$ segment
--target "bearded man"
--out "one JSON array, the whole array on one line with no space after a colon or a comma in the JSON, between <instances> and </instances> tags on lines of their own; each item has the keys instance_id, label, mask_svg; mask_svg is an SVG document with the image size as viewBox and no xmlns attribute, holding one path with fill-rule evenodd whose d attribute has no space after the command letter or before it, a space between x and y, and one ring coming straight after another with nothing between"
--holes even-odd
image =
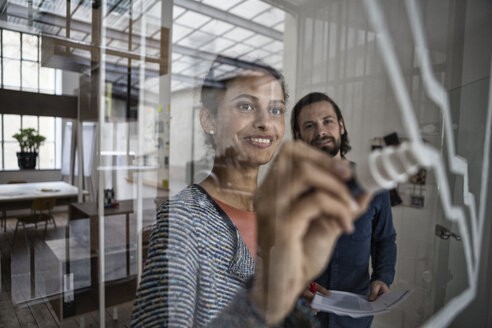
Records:
<instances>
[{"instance_id":1,"label":"bearded man","mask_svg":"<svg viewBox=\"0 0 492 328\"><path fill-rule=\"evenodd\" d=\"M350 235L341 236L333 253L332 258L326 270L315 282L327 289L345 291L366 295L370 301L374 301L379 295L389 292L389 286L394 280L396 257L396 234L393 226L389 192L385 191L374 196L366 212L355 221L355 231ZM299 139L327 153L332 157L344 159L346 154L351 148L345 123L338 105L326 94L315 92L307 95L297 102L293 109L291 120L292 133L295 139ZM317 315L323 327L370 327L373 317L365 317L356 319L349 317L321 312ZM370 259L373 273L369 274L369 261Z\"/></svg>"}]
</instances>

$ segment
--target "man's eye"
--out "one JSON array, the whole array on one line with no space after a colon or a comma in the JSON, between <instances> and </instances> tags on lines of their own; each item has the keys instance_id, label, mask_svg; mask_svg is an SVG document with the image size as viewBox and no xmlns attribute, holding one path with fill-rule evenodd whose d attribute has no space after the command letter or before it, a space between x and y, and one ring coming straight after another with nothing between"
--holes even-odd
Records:
<instances>
[{"instance_id":1,"label":"man's eye","mask_svg":"<svg viewBox=\"0 0 492 328\"><path fill-rule=\"evenodd\" d=\"M313 125L311 124L306 124L305 126L304 124L304 129L308 129L313 127Z\"/></svg>"},{"instance_id":2,"label":"man's eye","mask_svg":"<svg viewBox=\"0 0 492 328\"><path fill-rule=\"evenodd\" d=\"M250 111L254 109L252 105L248 103L239 103L237 106L240 110L245 111Z\"/></svg>"},{"instance_id":3,"label":"man's eye","mask_svg":"<svg viewBox=\"0 0 492 328\"><path fill-rule=\"evenodd\" d=\"M270 110L272 114L278 116L284 114L284 112L285 112L283 108L279 107L275 107Z\"/></svg>"},{"instance_id":4,"label":"man's eye","mask_svg":"<svg viewBox=\"0 0 492 328\"><path fill-rule=\"evenodd\" d=\"M334 122L334 121L330 119L331 120L325 120L325 124L329 124Z\"/></svg>"}]
</instances>

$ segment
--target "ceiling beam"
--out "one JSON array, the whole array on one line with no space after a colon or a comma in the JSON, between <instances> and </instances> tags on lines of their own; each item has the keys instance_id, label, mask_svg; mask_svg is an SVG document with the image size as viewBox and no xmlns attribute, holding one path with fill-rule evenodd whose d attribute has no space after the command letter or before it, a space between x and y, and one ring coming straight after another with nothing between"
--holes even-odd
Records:
<instances>
[{"instance_id":1,"label":"ceiling beam","mask_svg":"<svg viewBox=\"0 0 492 328\"><path fill-rule=\"evenodd\" d=\"M211 6L192 0L174 0L174 4L184 8L228 23L234 25L247 29L279 41L283 41L283 33L255 22L248 20L236 15L223 11Z\"/></svg>"},{"instance_id":2,"label":"ceiling beam","mask_svg":"<svg viewBox=\"0 0 492 328\"><path fill-rule=\"evenodd\" d=\"M172 52L183 55L191 56L192 57L211 61L215 59L216 54L209 52L183 46L176 44L172 44ZM41 12L43 13L34 16L34 20L41 23L58 26L65 26L65 17L46 12ZM18 17L27 19L26 7L12 3L8 3L7 14ZM128 40L128 36L127 32L108 27L107 29L106 36L109 39L114 39L127 42ZM86 33L91 33L91 27L90 23L74 19L71 19L71 29ZM147 37L146 40L146 45L149 47L159 49L160 47L160 41ZM141 37L136 34L132 34L132 43L135 45L140 45Z\"/></svg>"},{"instance_id":3,"label":"ceiling beam","mask_svg":"<svg viewBox=\"0 0 492 328\"><path fill-rule=\"evenodd\" d=\"M203 78L201 78L193 77L188 75L177 73L173 73L172 76L172 80L174 80L187 83L187 84L191 84L193 86L198 85L203 83Z\"/></svg>"},{"instance_id":4,"label":"ceiling beam","mask_svg":"<svg viewBox=\"0 0 492 328\"><path fill-rule=\"evenodd\" d=\"M64 16L38 10L37 15L33 15L34 21L45 24L65 27L65 16ZM21 18L28 19L27 7L12 3L8 3L7 15ZM106 37L109 39L115 39L124 41L128 41L128 35L126 32L113 28L107 27L106 32ZM72 19L71 22L71 29L86 33L92 33L91 24L80 20ZM155 39L147 38L145 43L149 46L155 48L160 48L160 41ZM140 35L133 34L132 38L133 38L134 44L140 45Z\"/></svg>"},{"instance_id":5,"label":"ceiling beam","mask_svg":"<svg viewBox=\"0 0 492 328\"><path fill-rule=\"evenodd\" d=\"M173 52L179 54L205 60L212 61L216 58L217 54L192 48L175 44L173 44Z\"/></svg>"},{"instance_id":6,"label":"ceiling beam","mask_svg":"<svg viewBox=\"0 0 492 328\"><path fill-rule=\"evenodd\" d=\"M77 118L77 97L64 95L53 95L31 92L18 91L14 90L0 89L0 112L6 114L17 114L47 116L54 116L68 118Z\"/></svg>"},{"instance_id":7,"label":"ceiling beam","mask_svg":"<svg viewBox=\"0 0 492 328\"><path fill-rule=\"evenodd\" d=\"M293 15L297 15L300 10L299 5L300 7L300 4L296 5L288 1L282 0L262 0L262 1L282 10L289 13Z\"/></svg>"}]
</instances>

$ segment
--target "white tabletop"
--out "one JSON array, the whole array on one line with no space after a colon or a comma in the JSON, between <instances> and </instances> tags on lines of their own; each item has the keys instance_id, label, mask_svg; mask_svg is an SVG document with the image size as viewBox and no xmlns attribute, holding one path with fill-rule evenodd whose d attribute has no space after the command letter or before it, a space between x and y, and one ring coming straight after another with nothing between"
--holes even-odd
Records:
<instances>
[{"instance_id":1,"label":"white tabletop","mask_svg":"<svg viewBox=\"0 0 492 328\"><path fill-rule=\"evenodd\" d=\"M23 183L17 184L0 184L0 202L16 201L25 200L30 200L40 198L57 197L55 198L72 197L76 197L78 194L78 188L63 181L56 181L52 182ZM88 193L84 190L84 194Z\"/></svg>"}]
</instances>

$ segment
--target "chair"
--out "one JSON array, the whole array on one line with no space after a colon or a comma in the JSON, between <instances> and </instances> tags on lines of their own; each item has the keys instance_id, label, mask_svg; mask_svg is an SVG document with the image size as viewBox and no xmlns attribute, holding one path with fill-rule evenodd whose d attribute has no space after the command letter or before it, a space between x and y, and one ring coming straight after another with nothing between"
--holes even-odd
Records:
<instances>
[{"instance_id":1,"label":"chair","mask_svg":"<svg viewBox=\"0 0 492 328\"><path fill-rule=\"evenodd\" d=\"M44 198L42 199L36 199L32 201L31 214L24 216L18 216L17 222L13 238L13 242L14 244L18 228L21 223L23 227L26 243L28 243L27 233L26 228L26 224L34 224L37 230L37 222L45 221L44 237L46 235L47 227L49 221L51 220L56 230L56 223L53 216L51 211L54 207L56 202L56 198Z\"/></svg>"},{"instance_id":2,"label":"chair","mask_svg":"<svg viewBox=\"0 0 492 328\"><path fill-rule=\"evenodd\" d=\"M3 210L2 213L2 217L1 226L4 228L4 232L6 232L7 222L7 210ZM12 181L8 181L7 184L20 184L27 183L27 181L23 180L10 180Z\"/></svg>"}]
</instances>

